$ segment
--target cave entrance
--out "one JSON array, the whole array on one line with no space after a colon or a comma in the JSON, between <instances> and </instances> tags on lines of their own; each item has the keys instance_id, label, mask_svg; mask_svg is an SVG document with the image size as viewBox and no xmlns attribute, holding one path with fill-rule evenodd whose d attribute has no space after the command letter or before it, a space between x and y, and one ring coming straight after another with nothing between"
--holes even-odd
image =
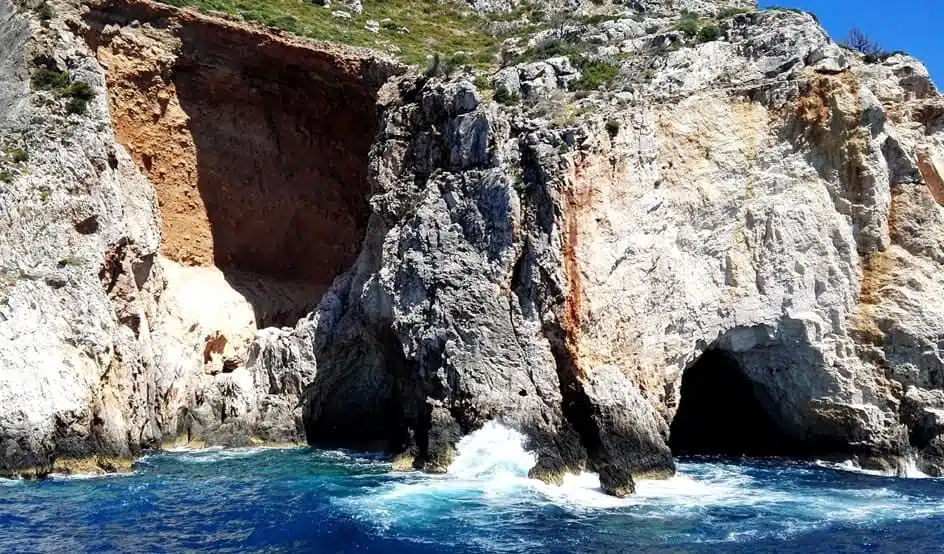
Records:
<instances>
[{"instance_id":1,"label":"cave entrance","mask_svg":"<svg viewBox=\"0 0 944 554\"><path fill-rule=\"evenodd\" d=\"M758 397L756 386L748 379L739 361L729 352L719 349L710 349L683 373L679 406L670 428L670 445L674 455L768 456L784 452L789 441L778 428Z\"/></svg>"}]
</instances>

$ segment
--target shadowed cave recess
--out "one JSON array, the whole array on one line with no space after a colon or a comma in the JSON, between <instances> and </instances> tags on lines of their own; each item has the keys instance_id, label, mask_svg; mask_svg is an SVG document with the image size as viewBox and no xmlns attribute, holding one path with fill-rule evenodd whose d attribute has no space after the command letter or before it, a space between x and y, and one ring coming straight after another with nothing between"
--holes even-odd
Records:
<instances>
[{"instance_id":1,"label":"shadowed cave recess","mask_svg":"<svg viewBox=\"0 0 944 554\"><path fill-rule=\"evenodd\" d=\"M89 39L107 73L110 107L116 134L156 189L162 224L161 255L186 268L218 268L228 285L252 305L257 327L292 325L317 305L335 277L351 267L359 252L368 217L367 158L376 130L376 91L397 68L387 62L337 49L305 43L149 3L126 0L101 3L87 17L91 30Z\"/></svg>"},{"instance_id":2,"label":"shadowed cave recess","mask_svg":"<svg viewBox=\"0 0 944 554\"><path fill-rule=\"evenodd\" d=\"M756 387L747 377L740 363L732 354L720 349L709 349L683 373L679 406L671 425L670 445L674 455L765 456L793 455L798 453L797 444L784 434L768 414L758 397Z\"/></svg>"}]
</instances>

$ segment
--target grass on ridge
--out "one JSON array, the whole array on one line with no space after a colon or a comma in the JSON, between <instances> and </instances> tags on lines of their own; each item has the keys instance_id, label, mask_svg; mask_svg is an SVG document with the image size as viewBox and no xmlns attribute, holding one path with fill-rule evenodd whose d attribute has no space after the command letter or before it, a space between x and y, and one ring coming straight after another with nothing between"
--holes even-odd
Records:
<instances>
[{"instance_id":1,"label":"grass on ridge","mask_svg":"<svg viewBox=\"0 0 944 554\"><path fill-rule=\"evenodd\" d=\"M383 51L391 44L400 49L399 57L406 63L421 65L426 64L427 56L436 53L451 55L459 51L469 53L472 66L492 66L500 49L501 39L490 35L486 30L486 20L466 6L453 2L439 2L435 0L363 0L363 14L352 14L351 20L332 16L331 11L308 0L160 0L170 5L191 7L204 12L222 12L301 36L348 45L370 47ZM379 33L372 33L364 28L368 19L381 22L389 17L391 24L382 24ZM401 31L400 27L406 28L408 32ZM337 8L343 10L339 2Z\"/></svg>"}]
</instances>

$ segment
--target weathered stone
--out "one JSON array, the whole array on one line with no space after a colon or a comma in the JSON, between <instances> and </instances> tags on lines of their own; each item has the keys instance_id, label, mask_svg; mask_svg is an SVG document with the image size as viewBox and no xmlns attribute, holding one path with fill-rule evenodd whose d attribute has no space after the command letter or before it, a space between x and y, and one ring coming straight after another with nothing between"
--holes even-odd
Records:
<instances>
[{"instance_id":1,"label":"weathered stone","mask_svg":"<svg viewBox=\"0 0 944 554\"><path fill-rule=\"evenodd\" d=\"M587 96L561 91L579 74L564 56L502 69L491 80L502 105L485 102L468 80L399 76L400 68L371 55L341 51L140 0L107 1L83 14L61 1L47 34L0 0L0 124L11 147L30 152L0 159L11 183L0 196L0 473L53 471L56 459L128 459L144 448L179 439L192 445L295 441L386 449L403 454L398 466L445 471L460 437L494 420L523 432L538 460L530 475L559 484L567 472L594 470L608 494L629 495L639 480L673 472L668 425L685 402L682 374L718 356L747 386L717 393L717 402L753 403L777 435L776 454L849 456L873 467L895 469L911 454L928 474L943 473L944 255L944 104L921 63L905 55L874 61L839 49L810 15L782 10L755 11L722 19L720 39L696 44L674 28L683 7L706 17L752 1L636 0L628 5L643 21L627 19L541 31L517 45L522 52L568 34L610 44L588 53L620 64L615 78ZM95 95L81 115L52 91L29 90L32 59L90 85ZM513 4L486 1L478 10L509 9ZM387 19L382 29L407 32ZM181 65L208 70L177 74Z\"/></svg>"},{"instance_id":2,"label":"weathered stone","mask_svg":"<svg viewBox=\"0 0 944 554\"><path fill-rule=\"evenodd\" d=\"M167 87L181 56L203 56L226 43L212 64L256 63L238 56L274 56L282 63L314 53L347 54L332 50L313 50L284 37L266 35L265 46L258 46L258 29L145 2L105 2L83 15L72 3L55 2L54 17L44 26L28 23L34 13L0 0L0 125L5 149L27 159L10 172L11 186L0 186L0 413L0 474L43 473L93 466L61 463L65 460L129 459L143 449L181 441L191 445L302 441L300 394L314 378L314 365L291 363L275 332L263 333L250 353L254 333L261 323L287 318L293 323L316 305L334 274L317 291L211 267L226 256L224 244L212 244L210 218L217 229L228 223L205 212L207 173L214 151L246 144L203 132L201 98L190 96L183 80ZM31 90L29 79L39 68L36 63L90 86L93 95L82 113L69 113L65 100L52 91ZM379 86L387 71L353 56L350 72ZM350 109L360 123L373 106L373 94L367 91L365 109ZM168 182L187 190L174 199L166 197ZM214 89L238 95L242 85L233 82ZM184 47L192 33L202 33L199 48ZM253 41L253 48L233 48L228 39ZM226 135L224 118L213 117L211 126ZM203 76L241 75L221 69L204 71ZM365 126L364 158L372 136L371 126ZM344 83L343 72L318 82ZM356 252L341 253L346 268L356 257ZM348 107L359 96L339 91ZM252 143L257 149L278 139L269 137ZM226 165L237 163L240 156L223 155ZM217 108L227 101L202 96ZM266 71L253 72L256 87ZM171 28L153 24L155 20L172 22ZM257 64L279 73L275 64ZM265 196L250 204L258 210ZM94 462L106 469L119 465ZM323 268L330 255L316 262ZM248 116L242 108L230 113Z\"/></svg>"},{"instance_id":3,"label":"weathered stone","mask_svg":"<svg viewBox=\"0 0 944 554\"><path fill-rule=\"evenodd\" d=\"M348 12L360 15L363 11L362 0L344 0L344 5Z\"/></svg>"},{"instance_id":4,"label":"weathered stone","mask_svg":"<svg viewBox=\"0 0 944 554\"><path fill-rule=\"evenodd\" d=\"M637 478L667 478L675 472L672 454L665 440L668 435L668 426L647 400L634 390L632 383L615 368L605 366L596 370L584 384L584 390L592 413L590 417L593 428L599 437L597 450L588 452L593 466L599 473L603 490L616 496L623 496L634 492L633 475Z\"/></svg>"},{"instance_id":5,"label":"weathered stone","mask_svg":"<svg viewBox=\"0 0 944 554\"><path fill-rule=\"evenodd\" d=\"M519 98L521 94L521 85L517 68L512 67L510 68L505 68L497 72L492 78L492 86L495 94L503 96L507 98Z\"/></svg>"}]
</instances>

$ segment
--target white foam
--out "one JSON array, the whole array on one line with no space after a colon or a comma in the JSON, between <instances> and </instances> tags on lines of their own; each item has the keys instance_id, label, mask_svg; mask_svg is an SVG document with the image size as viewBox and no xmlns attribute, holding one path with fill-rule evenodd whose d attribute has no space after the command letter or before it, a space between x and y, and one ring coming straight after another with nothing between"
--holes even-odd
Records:
<instances>
[{"instance_id":1,"label":"white foam","mask_svg":"<svg viewBox=\"0 0 944 554\"><path fill-rule=\"evenodd\" d=\"M626 498L617 498L602 492L597 474L588 472L565 475L561 485L551 485L528 477L528 472L536 462L536 456L524 448L525 438L521 433L491 422L458 442L456 457L445 475L399 474L394 482L383 485L366 497L342 500L362 515L385 529L398 521L411 521L428 516L430 512L444 512L463 502L482 502L496 509L512 509L528 503L532 506L553 505L575 513L630 508L637 506L658 504L672 511L714 504L744 505L762 502L770 498L751 493L747 485L749 478L731 471L696 480L692 476L681 474L666 480L642 480L637 482L636 494Z\"/></svg>"},{"instance_id":2,"label":"white foam","mask_svg":"<svg viewBox=\"0 0 944 554\"><path fill-rule=\"evenodd\" d=\"M116 472L106 473L102 472L96 473L85 473L61 474L53 473L48 476L49 479L57 481L74 481L106 479L129 477L134 475L135 471L126 471L122 472Z\"/></svg>"},{"instance_id":3,"label":"white foam","mask_svg":"<svg viewBox=\"0 0 944 554\"><path fill-rule=\"evenodd\" d=\"M250 457L258 455L272 449L271 447L260 446L256 447L234 448L228 449L220 447L213 447L202 449L195 449L174 451L177 460L186 463L195 463L199 464L214 463L234 459L238 459Z\"/></svg>"},{"instance_id":4,"label":"white foam","mask_svg":"<svg viewBox=\"0 0 944 554\"><path fill-rule=\"evenodd\" d=\"M840 471L844 471L866 475L879 476L884 477L895 476L895 472L886 472L878 470L872 470L863 468L855 461L850 459L842 462L833 462L818 460L814 462L816 466Z\"/></svg>"},{"instance_id":5,"label":"white foam","mask_svg":"<svg viewBox=\"0 0 944 554\"><path fill-rule=\"evenodd\" d=\"M191 453L208 452L221 451L225 449L221 446L200 447L178 446L177 447L166 449L165 452L172 453Z\"/></svg>"},{"instance_id":6,"label":"white foam","mask_svg":"<svg viewBox=\"0 0 944 554\"><path fill-rule=\"evenodd\" d=\"M370 522L382 531L403 525L416 531L426 526L469 524L493 525L496 515L513 520L540 508L552 506L579 516L602 513L617 514L634 519L685 520L714 507L731 508L748 508L768 522L763 530L732 530L722 541L752 540L756 535L784 536L807 531L835 522L866 522L905 518L917 518L944 513L944 503L919 503L890 488L879 486L810 488L807 493L798 492L792 485L784 487L766 470L736 463L680 463L678 474L668 479L636 481L636 494L622 499L603 494L597 474L566 475L560 487L526 477L537 457L524 449L524 435L492 422L463 439L457 446L457 456L445 475L433 476L419 473L389 474L389 480L365 494L336 500L357 518ZM855 465L820 462L821 466L835 469L854 470ZM821 471L814 468L790 467L792 474Z\"/></svg>"},{"instance_id":7,"label":"white foam","mask_svg":"<svg viewBox=\"0 0 944 554\"><path fill-rule=\"evenodd\" d=\"M918 469L917 464L917 456L910 452L902 461L898 469L898 476L906 478L929 478L929 475L926 474Z\"/></svg>"},{"instance_id":8,"label":"white foam","mask_svg":"<svg viewBox=\"0 0 944 554\"><path fill-rule=\"evenodd\" d=\"M867 469L863 468L854 460L848 460L841 462L830 462L818 460L814 464L825 468L851 472L867 475L886 477L894 477L914 479L923 479L931 477L918 469L916 456L912 453L900 459L897 469L887 471Z\"/></svg>"},{"instance_id":9,"label":"white foam","mask_svg":"<svg viewBox=\"0 0 944 554\"><path fill-rule=\"evenodd\" d=\"M521 433L504 427L494 422L488 422L484 427L460 440L456 447L456 458L448 469L448 474L458 479L489 479L498 476L515 476L524 477L536 462L536 456L524 449L525 438Z\"/></svg>"}]
</instances>

